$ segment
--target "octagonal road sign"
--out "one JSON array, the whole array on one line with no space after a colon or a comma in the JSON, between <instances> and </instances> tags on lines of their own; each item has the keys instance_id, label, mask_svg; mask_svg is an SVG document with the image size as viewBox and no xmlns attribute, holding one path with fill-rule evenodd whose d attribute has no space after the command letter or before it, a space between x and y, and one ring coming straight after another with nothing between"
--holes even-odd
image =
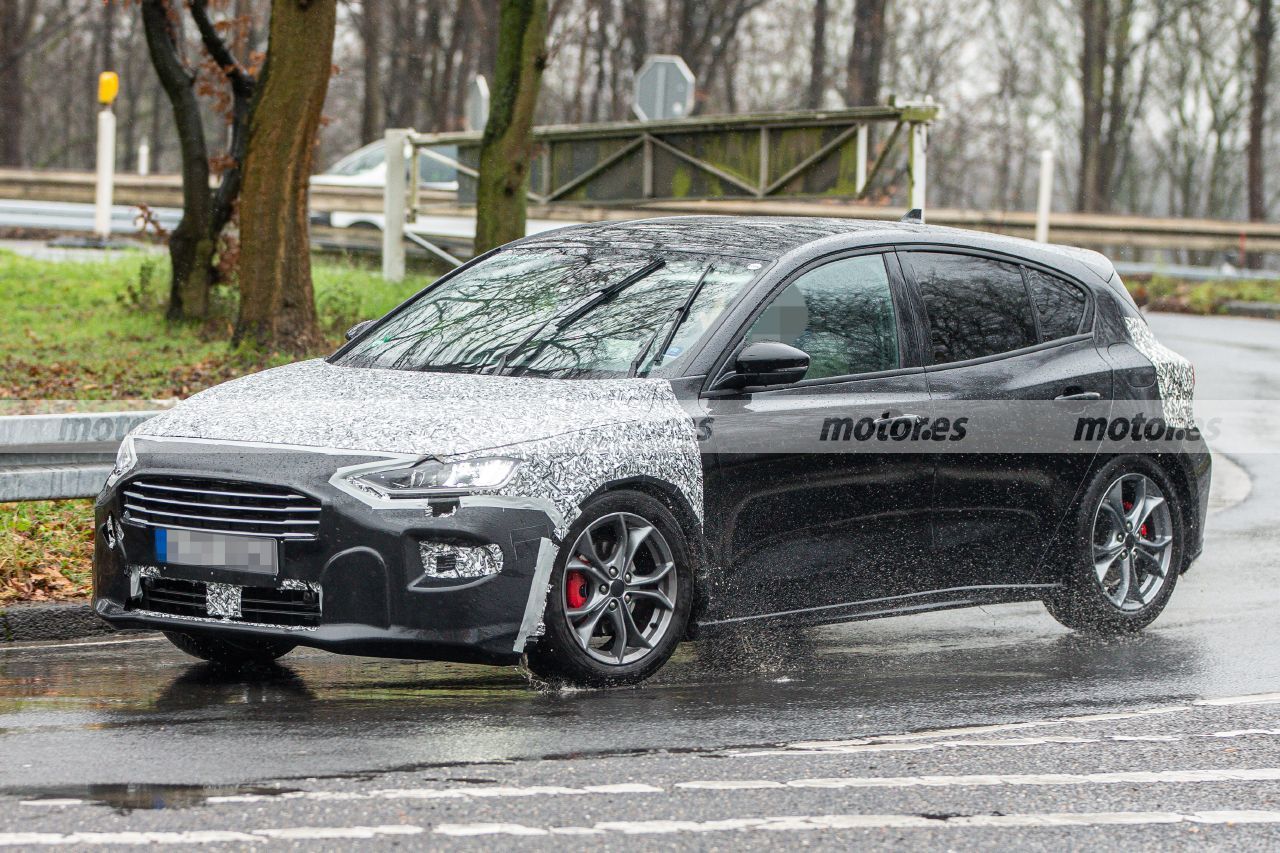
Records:
<instances>
[{"instance_id":1,"label":"octagonal road sign","mask_svg":"<svg viewBox=\"0 0 1280 853\"><path fill-rule=\"evenodd\" d=\"M681 57L673 55L650 55L636 76L633 111L643 121L681 118L689 115L694 103L695 77Z\"/></svg>"}]
</instances>

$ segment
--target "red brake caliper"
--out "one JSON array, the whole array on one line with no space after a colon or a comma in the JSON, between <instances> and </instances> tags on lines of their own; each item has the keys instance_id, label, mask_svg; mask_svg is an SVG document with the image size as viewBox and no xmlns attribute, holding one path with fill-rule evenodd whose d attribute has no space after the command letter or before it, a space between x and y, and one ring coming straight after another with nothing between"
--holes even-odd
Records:
<instances>
[{"instance_id":1,"label":"red brake caliper","mask_svg":"<svg viewBox=\"0 0 1280 853\"><path fill-rule=\"evenodd\" d=\"M1140 536L1144 538L1148 537L1148 528L1146 523L1144 522L1140 527L1138 532ZM1134 504L1130 501L1122 502L1125 512L1130 511Z\"/></svg>"},{"instance_id":2,"label":"red brake caliper","mask_svg":"<svg viewBox=\"0 0 1280 853\"><path fill-rule=\"evenodd\" d=\"M587 578L584 572L578 571L569 571L566 583L566 601L570 609L576 610L582 608L587 602Z\"/></svg>"}]
</instances>

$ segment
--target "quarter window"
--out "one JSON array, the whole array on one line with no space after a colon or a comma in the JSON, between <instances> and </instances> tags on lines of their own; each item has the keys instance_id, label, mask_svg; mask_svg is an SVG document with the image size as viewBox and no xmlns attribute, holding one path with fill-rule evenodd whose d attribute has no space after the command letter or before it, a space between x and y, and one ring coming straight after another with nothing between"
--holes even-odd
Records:
<instances>
[{"instance_id":1,"label":"quarter window","mask_svg":"<svg viewBox=\"0 0 1280 853\"><path fill-rule=\"evenodd\" d=\"M1086 297L1079 289L1055 277L1036 270L1027 269L1028 284L1038 313L1043 341L1048 341L1071 336L1079 332L1085 312Z\"/></svg>"},{"instance_id":2,"label":"quarter window","mask_svg":"<svg viewBox=\"0 0 1280 853\"><path fill-rule=\"evenodd\" d=\"M861 374L900 367L896 318L888 277L882 255L867 255L835 261L805 273L786 288L754 322L747 335L747 342L776 341L789 344L807 353L812 361L806 379Z\"/></svg>"},{"instance_id":3,"label":"quarter window","mask_svg":"<svg viewBox=\"0 0 1280 853\"><path fill-rule=\"evenodd\" d=\"M1033 345L1037 342L1036 327L1029 298L1018 266L983 258L955 254L918 252L907 254L929 317L933 364L937 365L994 355Z\"/></svg>"}]
</instances>

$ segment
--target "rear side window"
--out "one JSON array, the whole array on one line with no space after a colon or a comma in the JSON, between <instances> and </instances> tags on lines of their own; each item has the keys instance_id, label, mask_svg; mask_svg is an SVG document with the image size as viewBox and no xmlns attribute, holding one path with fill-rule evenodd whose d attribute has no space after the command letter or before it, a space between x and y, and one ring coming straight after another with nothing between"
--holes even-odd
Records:
<instances>
[{"instance_id":1,"label":"rear side window","mask_svg":"<svg viewBox=\"0 0 1280 853\"><path fill-rule=\"evenodd\" d=\"M1048 341L1071 336L1079 332L1086 310L1086 297L1081 290L1051 275L1027 268L1028 285L1039 317L1042 339Z\"/></svg>"},{"instance_id":2,"label":"rear side window","mask_svg":"<svg viewBox=\"0 0 1280 853\"><path fill-rule=\"evenodd\" d=\"M898 322L893 310L893 299L882 255L862 255L825 264L804 274L787 286L756 320L747 334L747 342L780 341L809 353L809 370L804 379L820 379L898 368Z\"/></svg>"},{"instance_id":3,"label":"rear side window","mask_svg":"<svg viewBox=\"0 0 1280 853\"><path fill-rule=\"evenodd\" d=\"M916 252L906 254L928 312L933 363L937 365L994 355L1037 344L1036 325L1019 266L988 259L956 254Z\"/></svg>"}]
</instances>

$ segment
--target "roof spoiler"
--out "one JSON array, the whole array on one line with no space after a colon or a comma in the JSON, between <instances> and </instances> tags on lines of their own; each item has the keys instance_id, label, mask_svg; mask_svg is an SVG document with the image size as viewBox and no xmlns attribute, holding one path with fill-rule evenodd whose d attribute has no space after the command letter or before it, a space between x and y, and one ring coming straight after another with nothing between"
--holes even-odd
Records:
<instances>
[{"instance_id":1,"label":"roof spoiler","mask_svg":"<svg viewBox=\"0 0 1280 853\"><path fill-rule=\"evenodd\" d=\"M919 208L913 208L906 213L899 222L917 224L924 224L924 217L923 210Z\"/></svg>"}]
</instances>

